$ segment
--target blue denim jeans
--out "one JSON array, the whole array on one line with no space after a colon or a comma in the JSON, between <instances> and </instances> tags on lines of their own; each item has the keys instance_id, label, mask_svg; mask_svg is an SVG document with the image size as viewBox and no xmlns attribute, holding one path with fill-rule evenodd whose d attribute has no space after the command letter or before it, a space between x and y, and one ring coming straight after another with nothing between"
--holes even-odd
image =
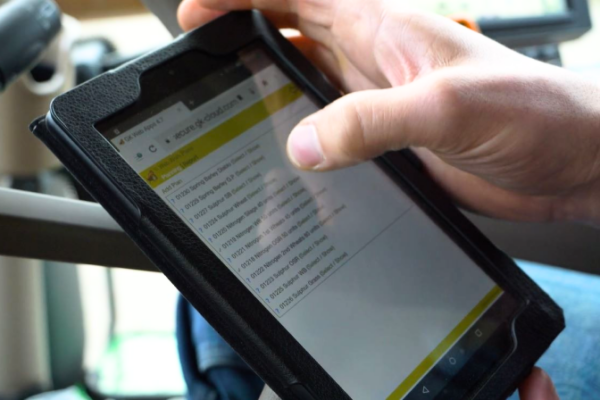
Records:
<instances>
[{"instance_id":1,"label":"blue denim jeans","mask_svg":"<svg viewBox=\"0 0 600 400\"><path fill-rule=\"evenodd\" d=\"M555 381L561 400L585 400L600 399L600 277L593 276L559 269L521 262L521 267L564 308L567 321L567 328L540 361L539 365L546 370ZM178 302L177 319L177 333L179 352L182 368L187 386L189 400L257 400L264 384L198 313L183 299L183 298ZM514 395L511 400L518 399L518 395Z\"/></svg>"},{"instance_id":2,"label":"blue denim jeans","mask_svg":"<svg viewBox=\"0 0 600 400\"><path fill-rule=\"evenodd\" d=\"M187 389L187 399L192 400L257 400L264 387L264 383L184 298L180 297L177 306L176 332L179 356L183 374Z\"/></svg>"},{"instance_id":3,"label":"blue denim jeans","mask_svg":"<svg viewBox=\"0 0 600 400\"><path fill-rule=\"evenodd\" d=\"M585 400L600 399L600 277L523 262L519 262L520 266L564 309L566 320L567 328L552 345L548 351L539 361L538 365L547 371L554 381L561 400ZM517 394L510 399L518 399Z\"/></svg>"}]
</instances>

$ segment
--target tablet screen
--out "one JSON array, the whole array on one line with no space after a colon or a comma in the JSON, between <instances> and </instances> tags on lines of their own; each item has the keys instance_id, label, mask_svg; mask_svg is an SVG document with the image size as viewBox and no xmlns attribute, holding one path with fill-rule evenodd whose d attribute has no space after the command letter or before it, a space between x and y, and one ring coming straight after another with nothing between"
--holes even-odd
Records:
<instances>
[{"instance_id":1,"label":"tablet screen","mask_svg":"<svg viewBox=\"0 0 600 400\"><path fill-rule=\"evenodd\" d=\"M259 46L242 53L213 72L179 88L173 93L156 96L152 105L125 112L97 126L125 160L199 238L294 337L353 399L393 399L432 398L448 389L448 385L514 310L515 304L376 163L367 163L339 171L322 173L302 172L292 167L284 151L290 130L302 119L319 109L316 102L303 92ZM187 74L177 65L201 65L183 57L170 66L170 75ZM488 362L496 362L502 356L487 352Z\"/></svg>"}]
</instances>

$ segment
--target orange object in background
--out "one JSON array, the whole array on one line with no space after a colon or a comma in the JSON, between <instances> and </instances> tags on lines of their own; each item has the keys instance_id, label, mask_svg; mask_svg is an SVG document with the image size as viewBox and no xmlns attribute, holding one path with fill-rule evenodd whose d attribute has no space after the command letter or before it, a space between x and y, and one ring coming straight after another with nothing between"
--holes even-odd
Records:
<instances>
[{"instance_id":1,"label":"orange object in background","mask_svg":"<svg viewBox=\"0 0 600 400\"><path fill-rule=\"evenodd\" d=\"M464 15L456 14L458 15L453 15L449 17L449 18L462 25L476 32L481 33L481 30L477 21L472 18L465 15Z\"/></svg>"},{"instance_id":2,"label":"orange object in background","mask_svg":"<svg viewBox=\"0 0 600 400\"><path fill-rule=\"evenodd\" d=\"M94 18L136 14L147 12L147 10L139 0L56 0L57 3L65 13L78 18Z\"/></svg>"}]
</instances>

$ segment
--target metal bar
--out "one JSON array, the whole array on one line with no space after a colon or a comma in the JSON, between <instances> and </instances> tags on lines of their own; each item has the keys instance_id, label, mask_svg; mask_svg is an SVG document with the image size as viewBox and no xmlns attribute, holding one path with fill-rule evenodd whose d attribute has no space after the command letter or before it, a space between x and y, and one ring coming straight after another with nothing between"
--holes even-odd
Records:
<instances>
[{"instance_id":1,"label":"metal bar","mask_svg":"<svg viewBox=\"0 0 600 400\"><path fill-rule=\"evenodd\" d=\"M112 267L150 271L158 271L155 267L128 237L119 226L99 204L0 188L0 254L6 256Z\"/></svg>"},{"instance_id":2,"label":"metal bar","mask_svg":"<svg viewBox=\"0 0 600 400\"><path fill-rule=\"evenodd\" d=\"M149 271L156 271L155 267L141 252L103 208L97 204L7 189L0 188L0 255L47 260ZM468 215L496 245L513 257L600 275L600 230L577 224L528 224L499 221Z\"/></svg>"}]
</instances>

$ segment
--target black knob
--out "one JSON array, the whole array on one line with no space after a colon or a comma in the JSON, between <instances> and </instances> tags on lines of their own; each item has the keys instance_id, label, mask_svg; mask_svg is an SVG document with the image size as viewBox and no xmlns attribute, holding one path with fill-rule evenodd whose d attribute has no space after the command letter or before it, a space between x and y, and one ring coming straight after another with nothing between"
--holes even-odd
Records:
<instances>
[{"instance_id":1,"label":"black knob","mask_svg":"<svg viewBox=\"0 0 600 400\"><path fill-rule=\"evenodd\" d=\"M7 87L9 83L32 66L61 29L61 11L53 0L12 0L0 7L0 91Z\"/></svg>"}]
</instances>

